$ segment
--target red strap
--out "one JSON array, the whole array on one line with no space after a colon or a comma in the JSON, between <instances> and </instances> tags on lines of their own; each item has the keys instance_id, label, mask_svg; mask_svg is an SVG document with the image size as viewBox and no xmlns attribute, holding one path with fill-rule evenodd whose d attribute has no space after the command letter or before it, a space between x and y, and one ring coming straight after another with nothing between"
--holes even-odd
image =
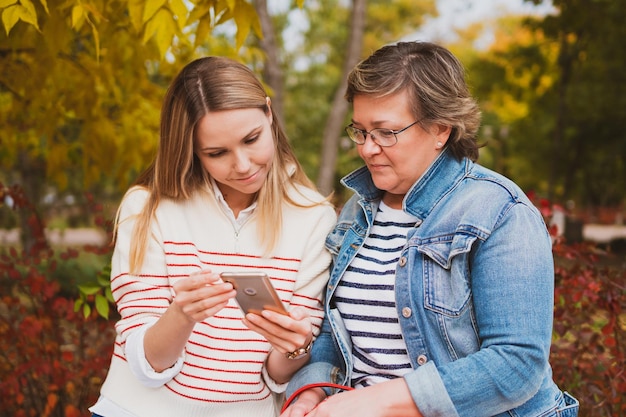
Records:
<instances>
[{"instance_id":1,"label":"red strap","mask_svg":"<svg viewBox=\"0 0 626 417\"><path fill-rule=\"evenodd\" d=\"M286 401L281 410L282 414L300 393L309 389L317 387L324 387L335 388L343 390L352 390L355 388L338 384L326 382L322 382L320 383L314 383L306 385L300 388L293 393Z\"/></svg>"}]
</instances>

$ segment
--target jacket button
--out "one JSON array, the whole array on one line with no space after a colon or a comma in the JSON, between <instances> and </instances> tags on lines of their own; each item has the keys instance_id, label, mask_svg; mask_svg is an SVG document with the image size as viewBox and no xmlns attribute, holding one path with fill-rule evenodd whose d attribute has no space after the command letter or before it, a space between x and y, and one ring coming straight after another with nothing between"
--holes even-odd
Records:
<instances>
[{"instance_id":1,"label":"jacket button","mask_svg":"<svg viewBox=\"0 0 626 417\"><path fill-rule=\"evenodd\" d=\"M404 265L405 267L407 260L406 262L406 257L402 256L402 258L401 256L398 262L399 266L403 267Z\"/></svg>"},{"instance_id":2,"label":"jacket button","mask_svg":"<svg viewBox=\"0 0 626 417\"><path fill-rule=\"evenodd\" d=\"M424 365L428 360L426 356L426 355L421 354L423 355L419 355L417 359L417 363L420 365Z\"/></svg>"},{"instance_id":3,"label":"jacket button","mask_svg":"<svg viewBox=\"0 0 626 417\"><path fill-rule=\"evenodd\" d=\"M412 312L411 308L407 307L403 307L402 309L402 313L403 317L408 318L411 316Z\"/></svg>"}]
</instances>

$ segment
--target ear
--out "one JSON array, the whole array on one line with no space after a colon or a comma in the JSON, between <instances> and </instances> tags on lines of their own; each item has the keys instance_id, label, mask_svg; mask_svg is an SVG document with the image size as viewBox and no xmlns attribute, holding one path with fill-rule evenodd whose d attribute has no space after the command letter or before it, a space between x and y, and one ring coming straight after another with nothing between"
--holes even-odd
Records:
<instances>
[{"instance_id":1,"label":"ear","mask_svg":"<svg viewBox=\"0 0 626 417\"><path fill-rule=\"evenodd\" d=\"M271 126L273 119L273 117L271 105L271 100L269 96L267 96L266 99L266 104L268 109L268 113L267 115L269 119Z\"/></svg>"},{"instance_id":2,"label":"ear","mask_svg":"<svg viewBox=\"0 0 626 417\"><path fill-rule=\"evenodd\" d=\"M442 149L446 144L450 136L452 131L452 127L445 125L437 124L434 128L434 132L436 140L436 149Z\"/></svg>"}]
</instances>

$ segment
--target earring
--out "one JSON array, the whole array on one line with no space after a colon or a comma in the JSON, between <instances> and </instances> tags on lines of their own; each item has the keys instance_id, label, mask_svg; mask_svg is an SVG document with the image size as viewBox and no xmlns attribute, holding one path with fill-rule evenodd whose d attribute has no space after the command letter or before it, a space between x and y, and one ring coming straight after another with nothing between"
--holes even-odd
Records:
<instances>
[{"instance_id":1,"label":"earring","mask_svg":"<svg viewBox=\"0 0 626 417\"><path fill-rule=\"evenodd\" d=\"M441 149L443 147L443 143L439 141L436 144L436 148L439 149Z\"/></svg>"}]
</instances>

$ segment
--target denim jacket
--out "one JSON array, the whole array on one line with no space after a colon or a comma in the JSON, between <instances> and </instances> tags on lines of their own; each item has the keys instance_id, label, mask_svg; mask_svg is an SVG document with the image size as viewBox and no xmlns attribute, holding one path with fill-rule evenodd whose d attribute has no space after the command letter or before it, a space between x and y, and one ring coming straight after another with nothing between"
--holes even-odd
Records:
<instances>
[{"instance_id":1,"label":"denim jacket","mask_svg":"<svg viewBox=\"0 0 626 417\"><path fill-rule=\"evenodd\" d=\"M466 159L458 161L445 150L407 193L403 202L403 210L419 219L409 233L397 265L395 293L398 317L413 370L404 376L413 399L424 416L577 416L578 404L574 398L560 390L553 381L551 368L548 362L552 332L554 274L551 241L541 215L517 185L504 177ZM364 166L345 177L341 183L356 193L343 208L335 228L327 237L326 245L333 255L333 266L326 293L325 316L322 331L313 346L310 363L299 371L290 381L287 396L303 385L315 382L349 383L353 364L351 341L333 301L333 295L345 271L363 244L370 231L382 193L373 183L368 170Z\"/></svg>"}]
</instances>

